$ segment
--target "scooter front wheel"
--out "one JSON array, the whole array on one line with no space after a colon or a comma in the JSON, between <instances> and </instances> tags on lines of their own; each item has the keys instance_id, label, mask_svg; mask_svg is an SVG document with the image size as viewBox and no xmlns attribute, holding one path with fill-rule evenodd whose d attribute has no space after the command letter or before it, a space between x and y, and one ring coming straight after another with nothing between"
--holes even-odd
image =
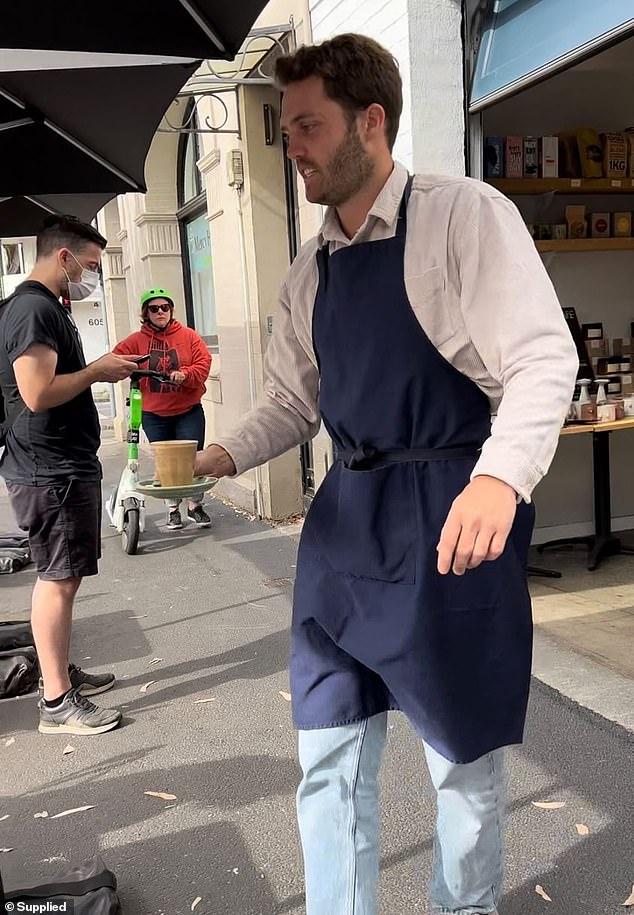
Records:
<instances>
[{"instance_id":1,"label":"scooter front wheel","mask_svg":"<svg viewBox=\"0 0 634 915\"><path fill-rule=\"evenodd\" d=\"M139 508L131 508L126 511L125 519L121 536L122 546L124 552L129 555L133 555L137 553L140 531L140 515Z\"/></svg>"}]
</instances>

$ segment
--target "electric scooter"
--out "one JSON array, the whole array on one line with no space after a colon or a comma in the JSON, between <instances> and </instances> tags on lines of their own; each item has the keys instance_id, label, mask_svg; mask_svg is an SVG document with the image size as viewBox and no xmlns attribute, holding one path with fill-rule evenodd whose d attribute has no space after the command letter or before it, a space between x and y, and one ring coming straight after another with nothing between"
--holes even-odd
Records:
<instances>
[{"instance_id":1,"label":"electric scooter","mask_svg":"<svg viewBox=\"0 0 634 915\"><path fill-rule=\"evenodd\" d=\"M145 531L145 497L137 491L138 480L140 432L142 423L142 394L139 383L142 378L152 378L161 382L174 384L167 375L155 371L139 369L130 376L130 388L126 403L129 411L127 440L128 446L127 462L122 472L119 482L106 503L106 509L112 525L121 535L122 550L129 555L136 555L140 535ZM149 361L149 355L135 360L138 364Z\"/></svg>"}]
</instances>

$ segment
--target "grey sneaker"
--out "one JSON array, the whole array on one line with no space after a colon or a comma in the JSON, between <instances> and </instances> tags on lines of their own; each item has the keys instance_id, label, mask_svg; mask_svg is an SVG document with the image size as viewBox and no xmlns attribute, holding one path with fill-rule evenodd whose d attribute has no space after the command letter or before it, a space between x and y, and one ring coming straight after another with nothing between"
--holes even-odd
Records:
<instances>
[{"instance_id":1,"label":"grey sneaker","mask_svg":"<svg viewBox=\"0 0 634 915\"><path fill-rule=\"evenodd\" d=\"M180 510L176 509L170 511L168 515L167 525L167 529L172 530L178 530L183 528L183 524L181 515Z\"/></svg>"},{"instance_id":2,"label":"grey sneaker","mask_svg":"<svg viewBox=\"0 0 634 915\"><path fill-rule=\"evenodd\" d=\"M115 677L113 673L99 674L89 674L76 665L72 664L69 667L69 675L72 688L76 688L81 695L90 696L105 692L113 687L115 683Z\"/></svg>"},{"instance_id":3,"label":"grey sneaker","mask_svg":"<svg viewBox=\"0 0 634 915\"><path fill-rule=\"evenodd\" d=\"M202 505L198 505L193 509L188 508L187 517L199 527L209 527L211 524L211 519L208 514L204 510Z\"/></svg>"},{"instance_id":4,"label":"grey sneaker","mask_svg":"<svg viewBox=\"0 0 634 915\"><path fill-rule=\"evenodd\" d=\"M122 718L121 711L110 709L101 709L84 697L80 695L77 689L71 689L66 695L60 705L55 708L50 708L45 705L43 698L38 704L40 716L39 731L44 734L66 733L76 735L89 735L105 733L118 727Z\"/></svg>"},{"instance_id":5,"label":"grey sneaker","mask_svg":"<svg viewBox=\"0 0 634 915\"><path fill-rule=\"evenodd\" d=\"M106 691L113 687L115 683L115 677L113 673L101 674L88 674L75 664L69 664L69 675L71 687L77 689L80 694L86 696L95 695ZM42 694L44 686L42 678L39 679L39 689Z\"/></svg>"}]
</instances>

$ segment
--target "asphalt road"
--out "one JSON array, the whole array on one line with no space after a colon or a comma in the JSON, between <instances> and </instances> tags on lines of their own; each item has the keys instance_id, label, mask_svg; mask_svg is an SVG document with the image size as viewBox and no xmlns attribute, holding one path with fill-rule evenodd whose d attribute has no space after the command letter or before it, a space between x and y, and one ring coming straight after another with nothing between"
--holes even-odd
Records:
<instances>
[{"instance_id":1,"label":"asphalt road","mask_svg":"<svg viewBox=\"0 0 634 915\"><path fill-rule=\"evenodd\" d=\"M72 658L87 668L116 671L118 688L100 698L124 708L125 720L121 730L95 738L45 737L37 733L35 701L29 698L0 703L0 850L0 868L10 888L49 876L66 864L99 852L117 875L125 915L185 915L200 895L195 915L299 915L303 912L301 859L294 819L294 796L298 775L289 704L279 693L288 689L286 666L291 593L297 537L291 532L252 522L218 502L212 502L213 529L166 533L156 526L164 520L160 503L154 503L141 555L125 557L114 532L106 531L101 575L84 583L77 609ZM507 893L499 915L616 915L634 885L634 737L536 681L533 691L526 744L509 752L511 815L509 824ZM383 824L382 915L415 915L426 912L425 886L430 870L434 812L433 799L419 743L401 716L393 715L382 778ZM0 619L26 616L32 571L0 579ZM121 450L110 444L105 450L106 478L115 478ZM532 801L566 801L558 810L537 809ZM87 805L94 807L53 821L54 814ZM170 793L175 801L146 796L145 791ZM537 883L553 898L549 904L534 892ZM587 836L578 835L577 823L589 827ZM69 743L75 752L62 755Z\"/></svg>"}]
</instances>

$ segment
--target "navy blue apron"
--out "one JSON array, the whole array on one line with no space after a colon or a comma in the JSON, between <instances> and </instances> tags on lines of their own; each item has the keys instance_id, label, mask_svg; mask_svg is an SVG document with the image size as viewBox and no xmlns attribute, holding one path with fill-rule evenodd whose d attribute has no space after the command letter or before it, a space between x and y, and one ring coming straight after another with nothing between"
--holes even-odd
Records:
<instances>
[{"instance_id":1,"label":"navy blue apron","mask_svg":"<svg viewBox=\"0 0 634 915\"><path fill-rule=\"evenodd\" d=\"M489 401L479 388L444 359L425 334L409 303L404 276L407 202L411 189L410 177L402 202L395 237L349 246L330 254L327 245L318 251L319 283L313 318L313 340L320 373L320 409L337 457L316 495L305 522L300 545L294 599L290 666L294 724L301 730L343 725L391 709L402 709L422 738L450 761L469 762L494 749L522 740L529 686L532 643L531 605L526 582L526 563L534 516L533 506L521 503L503 556L461 576L438 574L436 546L450 507L467 484L491 425Z\"/></svg>"}]
</instances>

